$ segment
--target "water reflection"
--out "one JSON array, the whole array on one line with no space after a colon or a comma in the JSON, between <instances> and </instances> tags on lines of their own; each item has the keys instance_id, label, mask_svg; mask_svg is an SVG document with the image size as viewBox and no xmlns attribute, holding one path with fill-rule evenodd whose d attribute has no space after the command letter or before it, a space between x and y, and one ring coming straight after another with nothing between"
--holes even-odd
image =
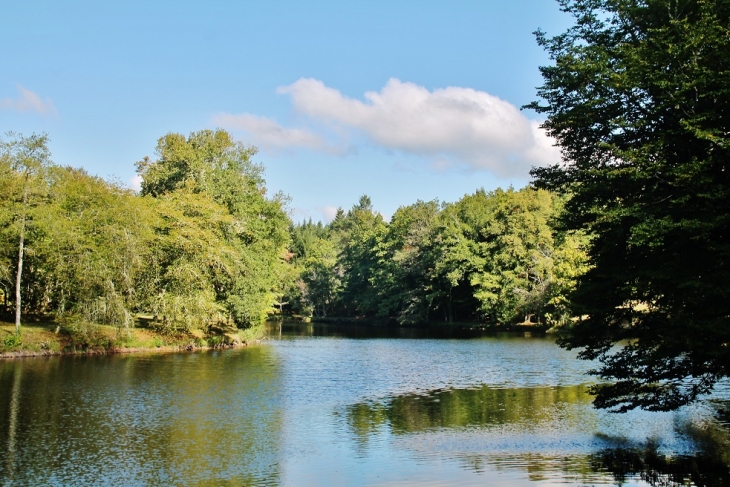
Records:
<instances>
[{"instance_id":1,"label":"water reflection","mask_svg":"<svg viewBox=\"0 0 730 487\"><path fill-rule=\"evenodd\" d=\"M397 330L400 338L384 337L394 330L285 324L279 334L278 323L264 346L221 352L0 361L0 486L42 485L319 486L431 486L626 485L727 485L727 431L714 417L714 409L730 411L726 403L710 402L675 413L635 413L612 415L593 409L585 392L585 365L544 337L480 333L475 339L436 339L425 330Z\"/></svg>"},{"instance_id":2,"label":"water reflection","mask_svg":"<svg viewBox=\"0 0 730 487\"><path fill-rule=\"evenodd\" d=\"M674 428L664 432L664 437L656 437L654 428L629 415L610 415L592 409L585 385L555 387L495 388L438 389L421 394L402 394L378 401L366 401L347 407L347 422L363 451L367 451L369 442L388 435L396 435L395 443L427 461L435 455L454 457L465 469L479 473L516 469L524 470L531 482L554 481L564 483L634 485L639 482L653 486L707 486L730 485L730 448L727 429L705 416L699 421L691 415L674 418ZM631 437L599 433L614 421L629 421Z\"/></svg>"},{"instance_id":3,"label":"water reflection","mask_svg":"<svg viewBox=\"0 0 730 487\"><path fill-rule=\"evenodd\" d=\"M593 469L606 471L612 474L616 483L620 484L633 477L638 477L649 485L660 487L669 486L692 485L700 487L723 486L730 485L730 438L728 431L727 417L724 413L730 404L727 400L711 399L705 403L704 408L707 414L692 421L677 422L676 427L677 433L689 438L695 448L691 454L669 454L662 452L654 439L642 444L630 444L623 438L607 438L617 445L612 448L606 448L588 455Z\"/></svg>"},{"instance_id":4,"label":"water reflection","mask_svg":"<svg viewBox=\"0 0 730 487\"><path fill-rule=\"evenodd\" d=\"M509 389L484 386L474 389L435 390L422 394L406 394L395 397L385 403L362 403L351 406L348 411L351 426L361 435L366 435L374 429L387 422L395 433L405 433L440 427L461 427L473 425L503 425L509 423L523 424L527 428L539 422L553 421L566 415L564 404L588 404L590 399L585 393L585 385L576 386L540 387ZM572 418L576 421L586 418Z\"/></svg>"},{"instance_id":5,"label":"water reflection","mask_svg":"<svg viewBox=\"0 0 730 487\"><path fill-rule=\"evenodd\" d=\"M527 336L544 337L544 333L536 332L505 332L476 328L469 328L453 326L415 328L403 327L329 323L278 322L267 322L266 326L269 337L274 338L280 338L284 335L288 338L297 337L325 337L363 339L385 338L436 339L462 339L498 336L502 339L519 339Z\"/></svg>"},{"instance_id":6,"label":"water reflection","mask_svg":"<svg viewBox=\"0 0 730 487\"><path fill-rule=\"evenodd\" d=\"M721 459L723 455L713 451L705 451L701 454L689 456L684 455L680 456L663 455L657 452L651 445L647 447L634 449L621 448L605 450L589 455L590 467L595 471L605 471L611 473L615 482L620 485L636 477L654 487L664 487L693 485L699 487L709 487L730 485L730 471L726 462Z\"/></svg>"},{"instance_id":7,"label":"water reflection","mask_svg":"<svg viewBox=\"0 0 730 487\"><path fill-rule=\"evenodd\" d=\"M87 357L0 361L0 391L10 391L0 395L0 437L6 455L0 467L0 485L56 485L279 485L280 410L277 406L279 378L269 350L265 348L253 348L233 354L177 354L142 357Z\"/></svg>"}]
</instances>

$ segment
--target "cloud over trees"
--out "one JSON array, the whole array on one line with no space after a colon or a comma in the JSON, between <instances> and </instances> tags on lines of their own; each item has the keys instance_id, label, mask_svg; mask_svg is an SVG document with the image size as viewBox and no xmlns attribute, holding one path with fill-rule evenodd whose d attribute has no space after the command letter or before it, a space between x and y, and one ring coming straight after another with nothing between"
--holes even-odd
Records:
<instances>
[{"instance_id":1,"label":"cloud over trees","mask_svg":"<svg viewBox=\"0 0 730 487\"><path fill-rule=\"evenodd\" d=\"M286 128L271 119L249 114L217 114L213 120L223 127L245 131L253 143L265 149L306 149L336 153L357 149L360 144L369 144L383 149L422 157L436 167L456 166L489 171L500 177L526 176L531 166L544 166L559 161L559 152L535 120L530 120L514 105L491 94L469 88L453 87L431 90L413 83L390 79L379 92L365 92L363 100L351 98L315 79L302 78L292 84L279 88L278 92L289 96L295 112L303 116L303 127Z\"/></svg>"}]
</instances>

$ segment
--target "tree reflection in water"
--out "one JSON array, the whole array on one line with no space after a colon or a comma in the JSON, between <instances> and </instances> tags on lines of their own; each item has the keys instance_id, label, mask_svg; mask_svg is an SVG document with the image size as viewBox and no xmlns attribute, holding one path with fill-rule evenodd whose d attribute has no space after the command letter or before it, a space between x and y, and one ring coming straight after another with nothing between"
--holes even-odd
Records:
<instances>
[{"instance_id":1,"label":"tree reflection in water","mask_svg":"<svg viewBox=\"0 0 730 487\"><path fill-rule=\"evenodd\" d=\"M350 406L347 411L348 423L361 447L366 448L370 438L386 430L397 436L415 438L409 445L428 443L457 445L455 455L465 469L480 472L487 470L489 465L502 469L515 468L526 470L531 481L557 480L604 484L610 482L620 485L641 481L657 487L730 485L730 444L726 421L677 422L673 433L689 442L691 454L667 452L656 440L639 441L597 433L581 436L576 431L597 431L598 414L590 408L590 397L585 392L586 386L515 388L495 388L484 386L471 389L441 389L419 394L403 394L380 401L369 401ZM713 400L712 408L719 411L730 410L730 405ZM474 436L482 436L481 442L474 442ZM563 452L558 451L566 444L571 445Z\"/></svg>"},{"instance_id":2,"label":"tree reflection in water","mask_svg":"<svg viewBox=\"0 0 730 487\"><path fill-rule=\"evenodd\" d=\"M703 452L690 456L672 456L659 454L652 446L642 449L630 449L620 448L604 450L594 454L589 455L590 464L595 471L606 471L612 474L616 483L620 485L630 479L639 478L652 486L661 487L668 487L692 485L699 487L709 487L730 485L730 472L726 463L711 452Z\"/></svg>"}]
</instances>

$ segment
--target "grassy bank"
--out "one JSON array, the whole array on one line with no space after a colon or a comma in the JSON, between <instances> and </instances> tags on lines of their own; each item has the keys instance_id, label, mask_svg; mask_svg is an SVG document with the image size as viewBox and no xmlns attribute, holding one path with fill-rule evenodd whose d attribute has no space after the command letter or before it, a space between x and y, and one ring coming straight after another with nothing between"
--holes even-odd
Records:
<instances>
[{"instance_id":1,"label":"grassy bank","mask_svg":"<svg viewBox=\"0 0 730 487\"><path fill-rule=\"evenodd\" d=\"M6 321L0 321L0 358L10 358L28 356L79 354L127 353L142 351L168 351L234 347L247 345L262 338L264 333L263 325L231 333L207 335L200 331L173 334L159 332L144 319L138 320L140 325L127 329L122 329L110 326L89 324L75 327L61 326L56 321L40 318L22 324L20 336L16 336L14 324Z\"/></svg>"}]
</instances>

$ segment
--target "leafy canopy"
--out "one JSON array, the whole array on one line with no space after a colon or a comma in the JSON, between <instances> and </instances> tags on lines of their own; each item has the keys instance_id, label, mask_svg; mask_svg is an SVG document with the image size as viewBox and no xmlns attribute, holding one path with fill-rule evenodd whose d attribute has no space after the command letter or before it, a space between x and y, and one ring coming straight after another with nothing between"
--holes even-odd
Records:
<instances>
[{"instance_id":1,"label":"leafy canopy","mask_svg":"<svg viewBox=\"0 0 730 487\"><path fill-rule=\"evenodd\" d=\"M565 296L585 266L581 236L554 233L551 223L562 201L547 191L526 188L519 191L479 191L451 204L420 201L398 209L388 224L373 210L370 198L364 195L350 211L339 211L334 221L325 226L303 223L292 227L292 262L300 276L287 299L293 311L317 317L345 316L404 325L439 321L507 325L518 322L541 326L553 326L568 318Z\"/></svg>"},{"instance_id":2,"label":"leafy canopy","mask_svg":"<svg viewBox=\"0 0 730 487\"><path fill-rule=\"evenodd\" d=\"M544 126L562 149L563 164L533 170L536 185L571 195L561 220L568 230L585 229L593 235L588 252L592 268L580 279L572 300L573 314L586 317L567 330L560 342L564 347L581 349L579 357L599 361L595 374L613 382L595 388L597 406L622 411L637 407L670 411L710 391L717 380L730 374L730 270L730 138L730 0L562 0L561 7L575 17L575 25L561 35L550 37L538 31L537 42L549 52L554 64L540 68L545 82L537 91L541 100L528 106L548 116Z\"/></svg>"},{"instance_id":3,"label":"leafy canopy","mask_svg":"<svg viewBox=\"0 0 730 487\"><path fill-rule=\"evenodd\" d=\"M257 150L234 141L225 130L204 130L188 135L170 133L160 138L157 147L158 160L146 158L136 164L143 181L141 194L155 200L159 218L154 224L155 234L153 258L144 275L143 283L148 288L146 305L168 328L186 330L215 323L232 321L239 326L245 326L262 321L271 310L277 296L276 289L282 272L290 222L284 208L286 201L280 194L267 199L262 166L251 161Z\"/></svg>"}]
</instances>

